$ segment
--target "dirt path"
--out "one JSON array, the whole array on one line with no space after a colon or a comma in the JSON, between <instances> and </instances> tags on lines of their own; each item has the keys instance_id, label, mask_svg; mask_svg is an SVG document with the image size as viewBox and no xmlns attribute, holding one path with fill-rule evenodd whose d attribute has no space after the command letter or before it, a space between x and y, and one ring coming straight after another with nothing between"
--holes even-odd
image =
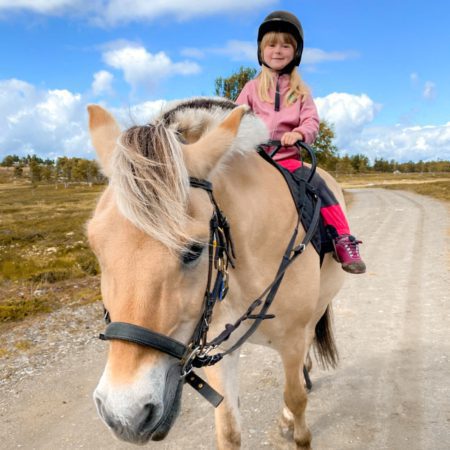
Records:
<instances>
[{"instance_id":1,"label":"dirt path","mask_svg":"<svg viewBox=\"0 0 450 450\"><path fill-rule=\"evenodd\" d=\"M349 449L442 450L450 448L450 420L449 251L448 206L442 203L406 192L369 189L353 191L355 196L350 215L353 232L364 240L363 254L370 269L364 276L350 276L335 303L336 334L342 360L337 370L326 372L315 369L312 375L314 386L309 398L307 419L312 431L314 449ZM7 450L16 448L51 450L82 448L100 450L130 449L136 447L116 442L97 417L91 395L104 365L104 344L93 337L77 343L72 352L63 354L35 373L14 384L7 383L0 388L0 448ZM277 355L255 346L246 346L241 359L241 401L243 421L243 449L290 449L294 447L278 436L277 421L282 399L282 375ZM182 414L166 441L148 444L149 449L214 449L213 409L186 386ZM94 324L86 333L93 335Z\"/></svg>"}]
</instances>

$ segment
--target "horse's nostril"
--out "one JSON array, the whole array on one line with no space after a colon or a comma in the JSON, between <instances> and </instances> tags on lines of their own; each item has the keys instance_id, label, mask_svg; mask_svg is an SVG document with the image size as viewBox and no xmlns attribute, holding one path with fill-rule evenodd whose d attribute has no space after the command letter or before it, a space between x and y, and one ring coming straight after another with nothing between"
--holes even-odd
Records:
<instances>
[{"instance_id":1,"label":"horse's nostril","mask_svg":"<svg viewBox=\"0 0 450 450\"><path fill-rule=\"evenodd\" d=\"M144 420L144 424L149 422L151 419L154 412L155 406L155 405L151 403L147 403L149 404L144 405L144 409L145 415L144 414L145 419Z\"/></svg>"},{"instance_id":2,"label":"horse's nostril","mask_svg":"<svg viewBox=\"0 0 450 450\"><path fill-rule=\"evenodd\" d=\"M148 427L149 425L152 421L153 420L156 408L154 404L150 403L148 403L144 405L143 410L142 419L138 428L139 432L141 433L145 433L148 431Z\"/></svg>"}]
</instances>

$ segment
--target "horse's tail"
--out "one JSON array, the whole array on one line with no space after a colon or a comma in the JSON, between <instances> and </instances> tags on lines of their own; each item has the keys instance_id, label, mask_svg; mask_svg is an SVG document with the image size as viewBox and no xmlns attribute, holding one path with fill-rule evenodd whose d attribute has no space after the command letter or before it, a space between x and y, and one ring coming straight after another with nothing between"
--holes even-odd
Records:
<instances>
[{"instance_id":1,"label":"horse's tail","mask_svg":"<svg viewBox=\"0 0 450 450\"><path fill-rule=\"evenodd\" d=\"M315 336L314 345L316 360L325 368L335 368L337 365L339 357L334 337L332 323L332 312L331 305L328 305L324 313L316 325L315 330Z\"/></svg>"}]
</instances>

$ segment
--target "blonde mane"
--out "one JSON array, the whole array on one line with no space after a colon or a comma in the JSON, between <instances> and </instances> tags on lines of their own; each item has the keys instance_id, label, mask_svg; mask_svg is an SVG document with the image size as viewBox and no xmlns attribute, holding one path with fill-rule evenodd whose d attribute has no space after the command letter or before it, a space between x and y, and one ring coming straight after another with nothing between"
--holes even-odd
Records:
<instances>
[{"instance_id":1,"label":"blonde mane","mask_svg":"<svg viewBox=\"0 0 450 450\"><path fill-rule=\"evenodd\" d=\"M225 99L198 98L187 101L172 103L149 125L131 127L123 133L113 156L110 183L113 189L118 207L122 214L138 228L172 250L179 251L191 238L185 231L188 219L187 210L189 188L189 175L184 162L182 142L196 141L206 132L219 124L236 105ZM250 113L244 119L235 142L227 155L228 160L232 154L253 151L257 145L267 140L267 131L261 121Z\"/></svg>"}]
</instances>

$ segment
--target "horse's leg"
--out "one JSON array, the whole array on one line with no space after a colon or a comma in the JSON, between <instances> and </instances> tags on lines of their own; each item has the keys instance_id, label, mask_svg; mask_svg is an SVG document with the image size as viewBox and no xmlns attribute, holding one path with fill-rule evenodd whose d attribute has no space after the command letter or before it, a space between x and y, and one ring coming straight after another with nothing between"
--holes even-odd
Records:
<instances>
[{"instance_id":1,"label":"horse's leg","mask_svg":"<svg viewBox=\"0 0 450 450\"><path fill-rule=\"evenodd\" d=\"M302 367L304 362L305 354L305 348L293 347L281 353L285 374L285 386L284 397L285 405L281 421L282 432L291 432L293 428L293 436L298 449L305 450L310 450L311 434L306 424L305 416L305 412L307 401L307 396L304 384Z\"/></svg>"},{"instance_id":2,"label":"horse's leg","mask_svg":"<svg viewBox=\"0 0 450 450\"><path fill-rule=\"evenodd\" d=\"M239 351L236 351L227 356L217 365L204 368L209 382L224 398L222 402L215 410L215 417L217 444L219 450L224 450L239 449L241 445L241 431L239 405L239 386L238 373Z\"/></svg>"}]
</instances>

